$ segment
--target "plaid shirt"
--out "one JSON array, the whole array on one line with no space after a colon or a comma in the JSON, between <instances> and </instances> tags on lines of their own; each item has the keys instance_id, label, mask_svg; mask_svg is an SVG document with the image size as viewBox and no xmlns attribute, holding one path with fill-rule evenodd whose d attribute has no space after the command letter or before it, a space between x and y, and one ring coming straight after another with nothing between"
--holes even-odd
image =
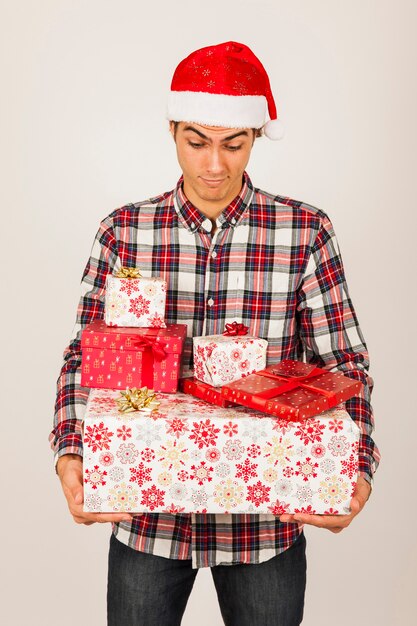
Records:
<instances>
[{"instance_id":1,"label":"plaid shirt","mask_svg":"<svg viewBox=\"0 0 417 626\"><path fill-rule=\"evenodd\" d=\"M89 390L80 386L80 333L85 324L104 316L105 277L121 266L139 267L143 276L162 276L168 283L166 318L169 323L185 323L188 328L183 360L183 370L192 367L192 336L222 333L226 323L238 320L249 326L249 333L268 340L268 365L284 359L302 359L331 370L338 369L348 376L364 383L362 396L347 401L346 408L361 430L359 471L369 482L379 462L379 454L372 439L373 421L370 401L371 379L367 377L368 357L366 348L348 292L339 250L331 223L325 213L309 205L284 197L271 195L254 188L246 173L241 192L217 219L217 232L211 237L212 222L192 206L183 193L181 179L174 190L147 201L121 207L101 222L82 280L82 291L73 338L64 354L64 363L58 381L55 422L49 439L57 457L68 452L82 455L82 422ZM143 514L135 517L132 523L114 524L113 531L119 540L138 550L170 558L192 559L193 568L223 564L263 562L290 547L302 530L297 524L283 524L273 515Z\"/></svg>"}]
</instances>

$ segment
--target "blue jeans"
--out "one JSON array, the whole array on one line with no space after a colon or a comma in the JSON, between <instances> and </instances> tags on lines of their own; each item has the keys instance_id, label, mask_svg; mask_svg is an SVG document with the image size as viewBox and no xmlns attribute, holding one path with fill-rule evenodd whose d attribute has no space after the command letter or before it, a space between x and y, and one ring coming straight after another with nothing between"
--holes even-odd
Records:
<instances>
[{"instance_id":1,"label":"blue jeans","mask_svg":"<svg viewBox=\"0 0 417 626\"><path fill-rule=\"evenodd\" d=\"M108 626L179 626L187 604L198 570L191 567L191 560L174 560L139 552L120 542L112 534L110 542L107 604L108 608ZM259 564L242 564L212 567L211 570L225 626L297 626L302 622L306 579L305 537L302 533L299 538L288 550L269 560Z\"/></svg>"}]
</instances>

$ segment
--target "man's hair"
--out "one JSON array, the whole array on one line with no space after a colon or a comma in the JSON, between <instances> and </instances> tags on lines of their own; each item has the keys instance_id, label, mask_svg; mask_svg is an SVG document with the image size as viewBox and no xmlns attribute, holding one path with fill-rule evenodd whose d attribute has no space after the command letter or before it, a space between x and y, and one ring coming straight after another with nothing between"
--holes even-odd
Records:
<instances>
[{"instance_id":1,"label":"man's hair","mask_svg":"<svg viewBox=\"0 0 417 626\"><path fill-rule=\"evenodd\" d=\"M261 128L258 129L252 128L253 134L254 132L254 137L255 139L263 136L263 129ZM172 121L172 122L174 126L174 138L176 137L177 129L180 122L178 121Z\"/></svg>"}]
</instances>

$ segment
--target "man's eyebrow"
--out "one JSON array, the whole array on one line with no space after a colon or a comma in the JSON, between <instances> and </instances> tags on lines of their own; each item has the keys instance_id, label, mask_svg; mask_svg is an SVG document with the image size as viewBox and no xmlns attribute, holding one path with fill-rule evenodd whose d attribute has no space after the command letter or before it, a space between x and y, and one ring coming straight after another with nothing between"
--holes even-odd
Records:
<instances>
[{"instance_id":1,"label":"man's eyebrow","mask_svg":"<svg viewBox=\"0 0 417 626\"><path fill-rule=\"evenodd\" d=\"M222 140L224 142L230 141L240 136L248 136L248 133L245 129L227 137Z\"/></svg>"},{"instance_id":2,"label":"man's eyebrow","mask_svg":"<svg viewBox=\"0 0 417 626\"><path fill-rule=\"evenodd\" d=\"M240 136L248 136L248 132L246 130L242 130L235 133L222 139L222 142L227 142L232 140ZM187 126L184 128L184 132L187 131L192 131L199 135L202 139L206 140L211 142L211 139L202 133L202 132L191 126Z\"/></svg>"}]
</instances>

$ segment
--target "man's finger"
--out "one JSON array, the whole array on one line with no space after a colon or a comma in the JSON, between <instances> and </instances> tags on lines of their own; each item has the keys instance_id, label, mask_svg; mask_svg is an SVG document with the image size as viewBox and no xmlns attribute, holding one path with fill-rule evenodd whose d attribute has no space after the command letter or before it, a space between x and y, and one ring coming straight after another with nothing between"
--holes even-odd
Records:
<instances>
[{"instance_id":1,"label":"man's finger","mask_svg":"<svg viewBox=\"0 0 417 626\"><path fill-rule=\"evenodd\" d=\"M355 514L351 513L350 515L343 515L337 516L325 515L303 514L284 514L280 516L280 521L285 522L291 522L299 524L300 526L309 525L315 526L315 527L327 529L333 532L340 532L349 525Z\"/></svg>"},{"instance_id":2,"label":"man's finger","mask_svg":"<svg viewBox=\"0 0 417 626\"><path fill-rule=\"evenodd\" d=\"M87 513L82 517L92 523L98 522L97 523L121 522L125 521L126 522L130 522L133 520L133 516L128 515L124 514L98 514L94 513L90 514Z\"/></svg>"},{"instance_id":3,"label":"man's finger","mask_svg":"<svg viewBox=\"0 0 417 626\"><path fill-rule=\"evenodd\" d=\"M335 516L325 515L303 514L296 514L293 520L299 524L308 524L313 525L319 527L334 527L341 526L345 520L346 516Z\"/></svg>"},{"instance_id":4,"label":"man's finger","mask_svg":"<svg viewBox=\"0 0 417 626\"><path fill-rule=\"evenodd\" d=\"M91 513L83 510L83 501L82 492L78 492L78 496L79 503L69 503L69 508L74 520L80 524L87 524L111 522L120 522L124 521L128 522L132 522L134 516L135 515L127 512L121 513Z\"/></svg>"},{"instance_id":5,"label":"man's finger","mask_svg":"<svg viewBox=\"0 0 417 626\"><path fill-rule=\"evenodd\" d=\"M296 523L294 519L294 514L288 514L284 513L286 514L281 514L279 518L281 522L290 523Z\"/></svg>"}]
</instances>

